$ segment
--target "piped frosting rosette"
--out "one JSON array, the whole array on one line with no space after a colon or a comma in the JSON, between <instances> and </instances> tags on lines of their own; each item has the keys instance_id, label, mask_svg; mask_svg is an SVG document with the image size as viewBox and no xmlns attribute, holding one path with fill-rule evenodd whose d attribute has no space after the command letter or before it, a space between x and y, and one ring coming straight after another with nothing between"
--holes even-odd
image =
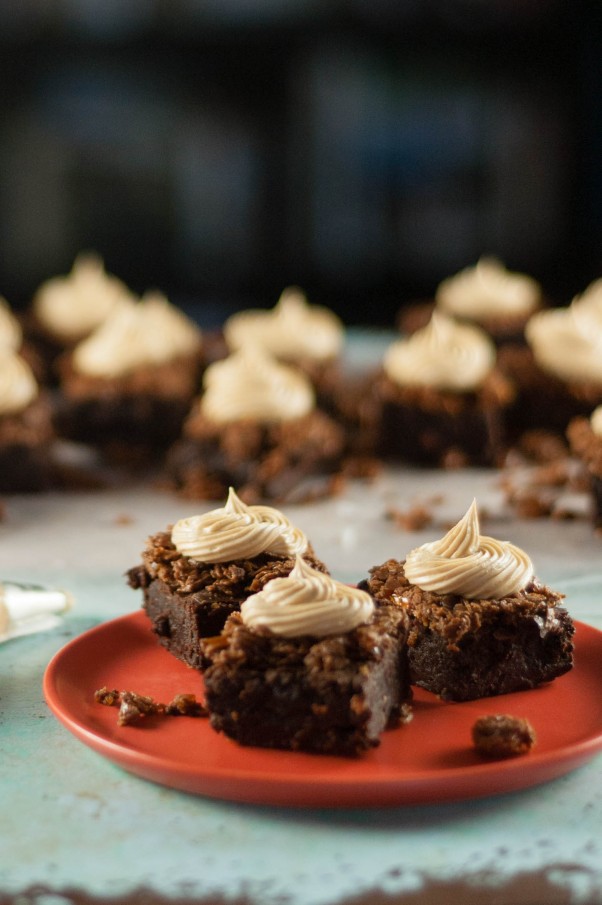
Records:
<instances>
[{"instance_id":1,"label":"piped frosting rosette","mask_svg":"<svg viewBox=\"0 0 602 905\"><path fill-rule=\"evenodd\" d=\"M539 304L541 296L541 289L537 281L527 275L509 271L500 261L493 257L483 256L474 267L468 267L444 280L437 289L435 299L437 306L450 315L480 320L490 317L528 315L532 313Z\"/></svg>"},{"instance_id":2,"label":"piped frosting rosette","mask_svg":"<svg viewBox=\"0 0 602 905\"><path fill-rule=\"evenodd\" d=\"M333 312L322 306L308 304L305 294L297 287L287 287L272 310L251 309L231 315L224 326L224 334L230 350L239 350L249 343L260 346L276 358L293 361L306 357L318 361L327 361L336 357L341 350L344 338L344 329L341 321Z\"/></svg>"},{"instance_id":3,"label":"piped frosting rosette","mask_svg":"<svg viewBox=\"0 0 602 905\"><path fill-rule=\"evenodd\" d=\"M296 527L278 510L272 507L259 505L246 505L237 495L234 489L230 488L227 502L224 506L203 514L181 519L173 527L171 536L173 544L182 555L201 562L212 563L226 562L254 558L263 552L279 556L294 556L305 553L309 547L308 539L302 531Z\"/></svg>"},{"instance_id":4,"label":"piped frosting rosette","mask_svg":"<svg viewBox=\"0 0 602 905\"><path fill-rule=\"evenodd\" d=\"M545 371L565 381L582 381L602 384L602 285L597 288L595 283L582 296L577 296L569 306L538 313L529 320L525 330L525 335L538 365Z\"/></svg>"},{"instance_id":5,"label":"piped frosting rosette","mask_svg":"<svg viewBox=\"0 0 602 905\"><path fill-rule=\"evenodd\" d=\"M454 594L470 599L500 599L516 593L526 587L533 578L533 565L528 555L515 545L480 534L477 504L474 500L464 517L440 540L422 545L409 553L406 559L404 569L407 579L421 589L439 594Z\"/></svg>"},{"instance_id":6,"label":"piped frosting rosette","mask_svg":"<svg viewBox=\"0 0 602 905\"><path fill-rule=\"evenodd\" d=\"M401 386L426 386L453 392L468 392L479 388L495 364L496 356L495 346L482 329L473 325L459 323L442 313L435 312L428 324L408 337L396 341L387 348L383 362L384 371L391 380Z\"/></svg>"},{"instance_id":7,"label":"piped frosting rosette","mask_svg":"<svg viewBox=\"0 0 602 905\"><path fill-rule=\"evenodd\" d=\"M248 598L241 606L242 622L249 628L267 628L275 634L287 638L310 636L319 638L348 632L370 621L374 610L374 602L369 594L341 583L311 567L298 555L295 565L288 577L271 579L262 590Z\"/></svg>"},{"instance_id":8,"label":"piped frosting rosette","mask_svg":"<svg viewBox=\"0 0 602 905\"><path fill-rule=\"evenodd\" d=\"M0 415L15 414L24 410L38 396L39 388L35 377L28 363L17 353L9 350L0 350Z\"/></svg>"},{"instance_id":9,"label":"piped frosting rosette","mask_svg":"<svg viewBox=\"0 0 602 905\"><path fill-rule=\"evenodd\" d=\"M76 342L96 329L120 303L133 301L133 297L124 283L113 275L106 274L102 258L92 252L78 255L69 274L50 278L38 288L33 301L33 309L38 320L53 334L64 342Z\"/></svg>"},{"instance_id":10,"label":"piped frosting rosette","mask_svg":"<svg viewBox=\"0 0 602 905\"><path fill-rule=\"evenodd\" d=\"M308 415L315 408L315 394L307 377L296 368L278 362L257 346L247 346L224 359L213 363L206 370L203 381L204 391L200 401L200 409L203 415L215 423L227 423L247 419L263 423L288 421Z\"/></svg>"},{"instance_id":11,"label":"piped frosting rosette","mask_svg":"<svg viewBox=\"0 0 602 905\"><path fill-rule=\"evenodd\" d=\"M101 326L75 348L73 355L74 367L82 373L97 377L114 378L122 376L140 367L160 364L193 354L199 350L201 345L201 333L198 327L181 311L169 302L161 292L147 292L138 303L118 305Z\"/></svg>"}]
</instances>

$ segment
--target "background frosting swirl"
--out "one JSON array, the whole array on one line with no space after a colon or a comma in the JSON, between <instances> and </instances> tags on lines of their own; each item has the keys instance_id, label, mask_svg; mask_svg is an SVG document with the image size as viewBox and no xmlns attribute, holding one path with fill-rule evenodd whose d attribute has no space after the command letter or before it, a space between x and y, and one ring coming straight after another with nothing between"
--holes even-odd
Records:
<instances>
[{"instance_id":1,"label":"background frosting swirl","mask_svg":"<svg viewBox=\"0 0 602 905\"><path fill-rule=\"evenodd\" d=\"M125 284L115 276L106 273L102 259L98 255L91 253L82 253L75 259L71 272L65 276L52 277L40 286L35 295L33 305L36 317L48 330L66 342L77 341L96 329L123 299L132 300L132 296Z\"/></svg>"},{"instance_id":2,"label":"background frosting swirl","mask_svg":"<svg viewBox=\"0 0 602 905\"><path fill-rule=\"evenodd\" d=\"M545 371L565 381L591 381L602 384L602 293L586 292L567 307L540 312L532 316L525 328L525 335L538 365Z\"/></svg>"},{"instance_id":3,"label":"background frosting swirl","mask_svg":"<svg viewBox=\"0 0 602 905\"><path fill-rule=\"evenodd\" d=\"M342 322L333 312L322 306L308 304L305 294L297 287L289 287L282 292L278 302L272 310L252 309L236 313L229 318L224 326L224 334L230 350L237 350L249 343L260 346L276 358L293 361L306 357L314 360L323 361L335 358L339 353L343 344L344 330Z\"/></svg>"},{"instance_id":4,"label":"background frosting swirl","mask_svg":"<svg viewBox=\"0 0 602 905\"><path fill-rule=\"evenodd\" d=\"M529 555L509 542L501 541L480 534L476 501L473 502L465 515L440 541L425 544L411 551L406 558L404 569L407 579L421 589L442 594L456 594L469 599L498 599L512 595L526 586L533 577L533 568Z\"/></svg>"},{"instance_id":5,"label":"background frosting swirl","mask_svg":"<svg viewBox=\"0 0 602 905\"><path fill-rule=\"evenodd\" d=\"M201 346L201 333L198 327L182 312L170 303L165 296L158 292L149 292L137 303L130 302L117 305L102 325L76 347L73 356L74 366L81 372L94 376L110 378L121 376L139 367L164 363L180 357L194 354Z\"/></svg>"},{"instance_id":6,"label":"background frosting swirl","mask_svg":"<svg viewBox=\"0 0 602 905\"><path fill-rule=\"evenodd\" d=\"M491 257L482 257L475 266L466 268L442 281L435 294L436 304L450 315L479 319L491 316L528 315L538 306L541 296L541 290L538 282L528 275L508 271L499 260Z\"/></svg>"},{"instance_id":7,"label":"background frosting swirl","mask_svg":"<svg viewBox=\"0 0 602 905\"><path fill-rule=\"evenodd\" d=\"M374 610L374 602L369 594L341 583L311 567L298 555L295 566L288 577L273 579L265 585L262 591L249 597L241 606L241 613L244 624L251 628L266 627L276 634L288 638L307 636L321 637L347 632L370 621Z\"/></svg>"},{"instance_id":8,"label":"background frosting swirl","mask_svg":"<svg viewBox=\"0 0 602 905\"><path fill-rule=\"evenodd\" d=\"M470 391L479 388L494 365L496 358L495 346L483 330L473 325L459 323L443 314L435 312L428 324L408 337L396 341L388 348L383 361L384 371L392 381L402 386L427 386L454 392Z\"/></svg>"},{"instance_id":9,"label":"background frosting swirl","mask_svg":"<svg viewBox=\"0 0 602 905\"><path fill-rule=\"evenodd\" d=\"M200 401L201 412L210 420L217 423L226 423L239 420L249 419L262 423L287 421L303 417L315 408L315 395L310 382L301 371L270 359L266 353L255 347L247 346L224 359L215 362L208 367L203 378L204 392Z\"/></svg>"},{"instance_id":10,"label":"background frosting swirl","mask_svg":"<svg viewBox=\"0 0 602 905\"><path fill-rule=\"evenodd\" d=\"M304 533L296 527L277 509L261 505L248 506L240 499L231 487L225 506L206 513L179 520L173 527L171 536L173 544L182 555L202 562L216 563L252 558L264 552L281 556L294 556L306 552L310 544Z\"/></svg>"}]
</instances>

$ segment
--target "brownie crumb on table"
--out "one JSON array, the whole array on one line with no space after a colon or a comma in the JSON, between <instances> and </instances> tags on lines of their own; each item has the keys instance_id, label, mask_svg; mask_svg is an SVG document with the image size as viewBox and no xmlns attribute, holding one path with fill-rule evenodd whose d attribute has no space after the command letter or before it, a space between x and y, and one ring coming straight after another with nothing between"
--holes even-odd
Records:
<instances>
[{"instance_id":1,"label":"brownie crumb on table","mask_svg":"<svg viewBox=\"0 0 602 905\"><path fill-rule=\"evenodd\" d=\"M97 702L106 706L112 706L119 707L118 725L129 725L150 716L176 716L207 717L207 712L203 704L197 700L195 694L185 693L179 693L167 704L156 701L150 696L140 694L130 691L121 691L104 686L95 692L94 697Z\"/></svg>"},{"instance_id":2,"label":"brownie crumb on table","mask_svg":"<svg viewBox=\"0 0 602 905\"><path fill-rule=\"evenodd\" d=\"M417 503L405 510L401 510L396 508L389 508L385 514L385 518L393 523L397 527L407 532L419 531L431 525L433 521L433 514L428 506Z\"/></svg>"},{"instance_id":3,"label":"brownie crumb on table","mask_svg":"<svg viewBox=\"0 0 602 905\"><path fill-rule=\"evenodd\" d=\"M500 714L483 716L476 720L472 728L472 738L474 746L480 755L486 758L496 759L513 757L526 754L531 750L536 741L535 731L527 719Z\"/></svg>"}]
</instances>

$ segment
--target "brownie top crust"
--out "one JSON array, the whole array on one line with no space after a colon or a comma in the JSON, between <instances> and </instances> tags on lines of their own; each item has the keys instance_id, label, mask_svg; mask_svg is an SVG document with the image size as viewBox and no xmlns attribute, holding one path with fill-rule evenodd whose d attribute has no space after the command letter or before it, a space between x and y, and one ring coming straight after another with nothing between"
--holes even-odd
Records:
<instances>
[{"instance_id":1,"label":"brownie top crust","mask_svg":"<svg viewBox=\"0 0 602 905\"><path fill-rule=\"evenodd\" d=\"M171 540L171 529L151 535L142 554L142 564L131 569L127 573L129 585L135 589L148 587L151 582L157 579L163 582L174 592L184 595L205 591L224 598L237 599L260 590L272 578L288 576L294 565L294 556L279 556L264 552L253 558L214 564L206 563L181 555ZM327 568L315 555L310 545L303 558L315 568L327 574Z\"/></svg>"},{"instance_id":2,"label":"brownie top crust","mask_svg":"<svg viewBox=\"0 0 602 905\"><path fill-rule=\"evenodd\" d=\"M404 562L391 559L371 569L369 578L360 584L377 599L403 606L411 613L414 623L430 629L446 638L448 646L454 650L466 635L476 632L484 626L500 621L510 626L528 618L535 621L542 635L565 631L569 619L567 611L559 605L564 595L554 591L533 578L524 589L511 595L497 599L468 600L456 594L440 594L423 590L409 582L404 572ZM411 645L416 632L415 628L410 630L408 641Z\"/></svg>"},{"instance_id":3,"label":"brownie top crust","mask_svg":"<svg viewBox=\"0 0 602 905\"><path fill-rule=\"evenodd\" d=\"M515 399L515 391L513 385L498 368L493 368L485 378L478 390L470 390L458 392L420 385L410 386L400 386L383 373L378 376L375 383L375 392L384 401L398 405L416 406L427 411L459 414L468 407L475 406L480 409L495 409L508 407Z\"/></svg>"},{"instance_id":4,"label":"brownie top crust","mask_svg":"<svg viewBox=\"0 0 602 905\"><path fill-rule=\"evenodd\" d=\"M215 666L258 669L270 684L270 670L277 669L281 679L283 671L302 669L311 685L328 687L330 683L341 684L362 683L361 665L381 661L387 650L397 646L399 637L407 631L407 616L400 608L392 606L376 606L371 622L359 626L349 632L318 638L308 635L291 638L276 635L266 627L248 627L244 625L241 614L237 612L229 616L222 635L201 641L203 652Z\"/></svg>"}]
</instances>

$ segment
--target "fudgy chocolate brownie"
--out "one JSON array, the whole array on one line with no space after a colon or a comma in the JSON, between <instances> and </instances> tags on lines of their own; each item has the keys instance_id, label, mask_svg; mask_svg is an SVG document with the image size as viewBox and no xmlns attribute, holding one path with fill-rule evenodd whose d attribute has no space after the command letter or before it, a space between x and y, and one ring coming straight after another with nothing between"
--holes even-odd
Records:
<instances>
[{"instance_id":1,"label":"fudgy chocolate brownie","mask_svg":"<svg viewBox=\"0 0 602 905\"><path fill-rule=\"evenodd\" d=\"M558 605L563 596L532 579L525 589L500 600L468 600L453 594L441 595L423 590L410 583L404 574L404 562L390 560L370 570L370 577L358 585L378 600L397 604L409 614L408 652L412 682L434 693L444 700L463 701L534 688L563 674L572 668L574 624L566 609Z\"/></svg>"},{"instance_id":2,"label":"fudgy chocolate brownie","mask_svg":"<svg viewBox=\"0 0 602 905\"><path fill-rule=\"evenodd\" d=\"M97 446L110 458L123 460L136 459L136 453L147 456L163 452L178 437L198 386L201 372L200 358L194 356L138 368L123 376L110 378L84 375L75 370L69 355L61 360L61 390L55 420L57 432L68 439Z\"/></svg>"},{"instance_id":3,"label":"fudgy chocolate brownie","mask_svg":"<svg viewBox=\"0 0 602 905\"><path fill-rule=\"evenodd\" d=\"M239 610L241 603L249 596L262 589L272 578L288 576L294 565L294 557L280 557L265 552L251 559L215 564L203 563L181 555L174 546L169 532L160 532L150 537L142 556L144 562L128 571L127 576L130 587L143 590L143 607L161 644L175 656L192 667L203 668L204 662L200 649L200 639L219 634L230 614ZM310 551L303 556L314 568L327 573L327 567Z\"/></svg>"},{"instance_id":4,"label":"fudgy chocolate brownie","mask_svg":"<svg viewBox=\"0 0 602 905\"><path fill-rule=\"evenodd\" d=\"M459 393L440 390L425 386L400 386L383 374L376 380L374 387L374 400L380 411L380 428L377 449L384 458L402 460L414 464L435 466L500 465L506 450L505 412L513 398L513 387L499 371L493 370L478 391Z\"/></svg>"},{"instance_id":5,"label":"fudgy chocolate brownie","mask_svg":"<svg viewBox=\"0 0 602 905\"><path fill-rule=\"evenodd\" d=\"M342 427L322 412L314 411L307 415L290 421L265 423L249 420L220 424L211 421L196 411L187 421L182 439L177 441L168 453L165 467L167 477L182 494L191 499L219 499L226 494L229 486L236 486L240 497L249 503L291 501L303 483L308 482L308 496L320 495L318 479L331 477L340 466L345 449L345 435Z\"/></svg>"},{"instance_id":6,"label":"fudgy chocolate brownie","mask_svg":"<svg viewBox=\"0 0 602 905\"><path fill-rule=\"evenodd\" d=\"M513 438L519 437L526 431L537 429L552 431L564 438L569 423L575 417L588 415L597 405L602 403L602 385L596 383L581 381L566 382L540 368L530 348L513 345L500 350L498 357L498 365L516 387L516 397L508 418L509 428Z\"/></svg>"},{"instance_id":7,"label":"fudgy chocolate brownie","mask_svg":"<svg viewBox=\"0 0 602 905\"><path fill-rule=\"evenodd\" d=\"M210 664L204 675L207 708L212 726L243 745L295 750L334 755L357 755L379 744L379 737L384 728L409 720L411 695L406 654L407 617L399 607L384 606L375 608L372 621L347 633L318 639L308 636L289 638L277 636L266 628L247 628L239 614L230 615L222 635L202 641L202 650Z\"/></svg>"}]
</instances>

